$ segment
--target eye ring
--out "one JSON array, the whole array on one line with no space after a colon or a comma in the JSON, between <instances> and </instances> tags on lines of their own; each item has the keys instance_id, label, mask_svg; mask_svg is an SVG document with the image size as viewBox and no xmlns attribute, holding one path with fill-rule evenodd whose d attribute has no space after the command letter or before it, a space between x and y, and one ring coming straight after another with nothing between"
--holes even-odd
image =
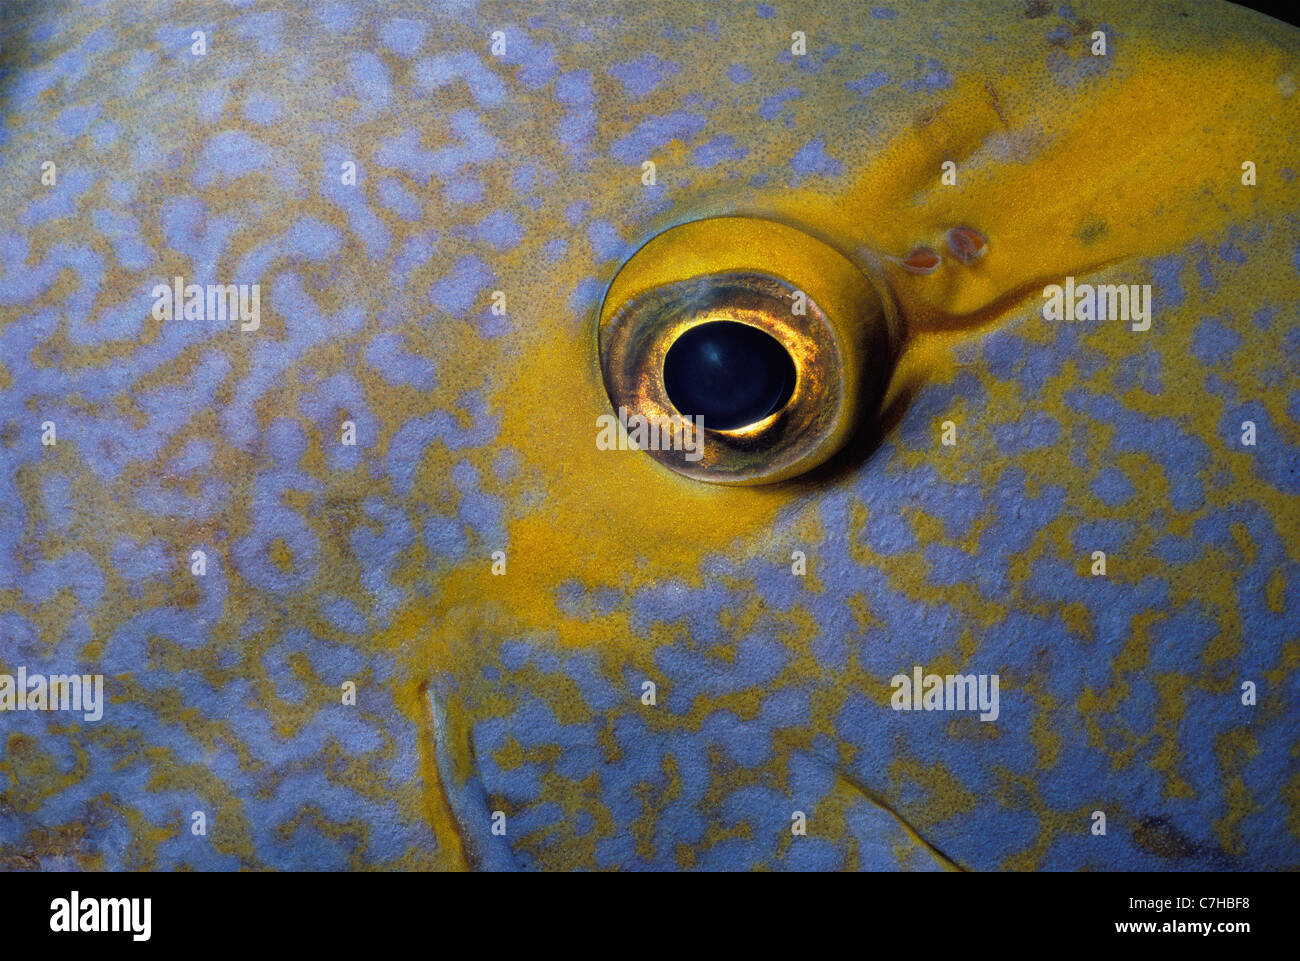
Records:
<instances>
[{"instance_id":1,"label":"eye ring","mask_svg":"<svg viewBox=\"0 0 1300 961\"><path fill-rule=\"evenodd\" d=\"M602 307L597 337L603 381L613 410L686 431L686 443L668 443L667 436L644 451L674 471L697 480L726 484L767 484L811 471L837 451L878 403L898 346L898 325L891 299L856 266L834 248L794 228L757 218L726 217L687 223L661 233L631 257L613 281ZM706 421L694 448L692 427L670 399L663 370L668 353L686 332L718 321L752 326L773 338L789 356L796 374L787 402L755 422L723 430L711 429Z\"/></svg>"}]
</instances>

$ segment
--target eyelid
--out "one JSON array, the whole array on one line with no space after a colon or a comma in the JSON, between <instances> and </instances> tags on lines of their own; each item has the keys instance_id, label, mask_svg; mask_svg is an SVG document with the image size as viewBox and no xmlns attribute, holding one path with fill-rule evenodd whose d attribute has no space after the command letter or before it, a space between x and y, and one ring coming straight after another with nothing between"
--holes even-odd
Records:
<instances>
[{"instance_id":1,"label":"eyelid","mask_svg":"<svg viewBox=\"0 0 1300 961\"><path fill-rule=\"evenodd\" d=\"M756 218L724 217L685 223L659 234L632 256L612 282L601 309L597 335L602 373L612 406L657 415L675 413L662 386L662 361L671 343L687 329L703 321L708 289L729 285L748 322L774 336L791 355L801 375L787 409L741 431L705 431L705 457L694 464L668 450L647 452L672 469L699 480L731 484L760 484L784 480L811 470L839 450L880 400L898 348L901 328L890 296L849 259L829 245L791 226ZM797 291L807 296L807 312L801 317L776 306Z\"/></svg>"}]
</instances>

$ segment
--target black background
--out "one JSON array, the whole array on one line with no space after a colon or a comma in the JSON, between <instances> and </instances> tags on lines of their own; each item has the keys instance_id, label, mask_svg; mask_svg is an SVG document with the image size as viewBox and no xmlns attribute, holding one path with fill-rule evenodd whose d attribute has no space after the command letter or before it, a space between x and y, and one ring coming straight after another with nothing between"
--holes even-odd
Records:
<instances>
[{"instance_id":1,"label":"black background","mask_svg":"<svg viewBox=\"0 0 1300 961\"><path fill-rule=\"evenodd\" d=\"M521 876L373 874L131 874L13 873L0 875L0 938L8 955L20 948L54 948L37 957L93 957L83 952L108 949L116 952L253 949L260 958L276 948L300 952L320 946L330 958L353 946L371 956L386 952L496 958L506 946L521 945L526 955L559 952L670 961L710 948L728 958L753 941L772 955L779 941L794 938L800 954L837 946L866 955L897 948L897 957L974 958L1065 948L1118 947L1183 958L1189 950L1229 957L1295 941L1295 876L1286 874L1202 874L786 875L673 875L666 884L655 876L596 877L578 874L550 877L543 884ZM129 933L52 933L50 901L75 891L82 897L151 897L151 941L135 943ZM1250 933L1116 933L1115 921L1249 921ZM1130 898L1170 898L1249 897L1248 909L1130 910Z\"/></svg>"}]
</instances>

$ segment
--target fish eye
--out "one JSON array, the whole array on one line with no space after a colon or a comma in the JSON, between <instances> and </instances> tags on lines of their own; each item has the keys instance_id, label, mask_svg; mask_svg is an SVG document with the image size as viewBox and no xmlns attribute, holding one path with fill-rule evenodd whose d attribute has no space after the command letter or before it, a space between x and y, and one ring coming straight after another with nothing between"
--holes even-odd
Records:
<instances>
[{"instance_id":1,"label":"fish eye","mask_svg":"<svg viewBox=\"0 0 1300 961\"><path fill-rule=\"evenodd\" d=\"M669 348L664 361L663 376L666 393L674 408L686 417L700 417L702 423L715 430L731 430L753 424L782 409L791 397L797 375L793 360L780 342L759 327L728 319L709 321L690 328L680 335Z\"/></svg>"},{"instance_id":2,"label":"fish eye","mask_svg":"<svg viewBox=\"0 0 1300 961\"><path fill-rule=\"evenodd\" d=\"M724 217L681 224L658 235L633 255L614 278L601 309L598 332L600 362L606 393L632 445L677 472L697 480L729 484L773 483L805 473L837 453L879 404L898 347L899 323L887 290L835 248L793 227L757 218Z\"/></svg>"}]
</instances>

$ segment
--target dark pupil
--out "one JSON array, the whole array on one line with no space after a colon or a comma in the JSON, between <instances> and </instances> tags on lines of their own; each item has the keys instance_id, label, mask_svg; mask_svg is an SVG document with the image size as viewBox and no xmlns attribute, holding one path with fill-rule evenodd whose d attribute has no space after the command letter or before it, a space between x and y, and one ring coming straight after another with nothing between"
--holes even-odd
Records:
<instances>
[{"instance_id":1,"label":"dark pupil","mask_svg":"<svg viewBox=\"0 0 1300 961\"><path fill-rule=\"evenodd\" d=\"M793 392L797 374L791 357L776 339L756 327L732 321L715 321L695 326L680 336L667 351L663 371L665 388L669 399L683 416L703 416L704 427L715 430L728 430L755 423L783 407Z\"/></svg>"}]
</instances>

